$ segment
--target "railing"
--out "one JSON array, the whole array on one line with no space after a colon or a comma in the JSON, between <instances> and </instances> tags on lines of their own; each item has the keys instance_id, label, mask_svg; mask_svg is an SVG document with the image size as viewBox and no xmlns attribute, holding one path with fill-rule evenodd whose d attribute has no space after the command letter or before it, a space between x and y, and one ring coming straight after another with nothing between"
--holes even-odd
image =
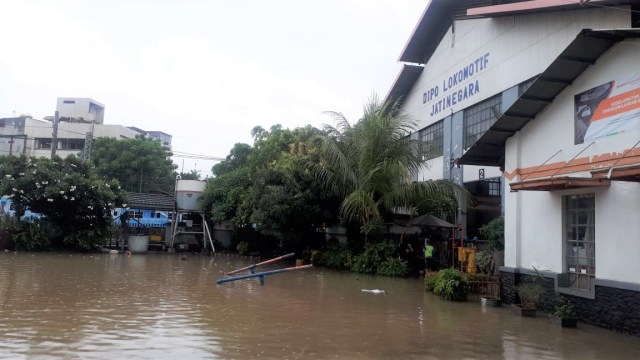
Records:
<instances>
[{"instance_id":1,"label":"railing","mask_svg":"<svg viewBox=\"0 0 640 360\"><path fill-rule=\"evenodd\" d=\"M150 246L161 246L164 248L166 240L165 239L165 235L167 227L163 225L149 224L135 224L133 227L132 225L126 226L113 226L110 230L110 235L106 245L107 248L114 248L123 250L126 245L127 237L130 235L150 235Z\"/></svg>"},{"instance_id":2,"label":"railing","mask_svg":"<svg viewBox=\"0 0 640 360\"><path fill-rule=\"evenodd\" d=\"M489 296L499 298L500 296L500 280L499 276L485 275L474 275L476 276L471 276L468 282L469 286L470 293L483 296Z\"/></svg>"}]
</instances>

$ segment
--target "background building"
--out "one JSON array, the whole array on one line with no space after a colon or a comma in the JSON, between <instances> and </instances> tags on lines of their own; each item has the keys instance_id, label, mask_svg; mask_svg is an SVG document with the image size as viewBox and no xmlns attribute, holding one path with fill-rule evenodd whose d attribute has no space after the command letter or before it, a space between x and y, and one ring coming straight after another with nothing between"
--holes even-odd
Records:
<instances>
[{"instance_id":1,"label":"background building","mask_svg":"<svg viewBox=\"0 0 640 360\"><path fill-rule=\"evenodd\" d=\"M120 139L127 138L134 138L139 135L148 136L159 139L164 145L171 146L171 135L159 131L147 132L141 129L119 125L104 124L104 105L94 100L86 98L58 98L57 107L59 118L56 146L56 154L62 157L72 154L78 156L82 154L87 138L107 137ZM53 145L54 117L48 117L44 120L33 119L29 116L21 116L17 117L0 119L0 154L5 155L23 153L30 156L41 156L50 157Z\"/></svg>"},{"instance_id":2,"label":"background building","mask_svg":"<svg viewBox=\"0 0 640 360\"><path fill-rule=\"evenodd\" d=\"M163 145L168 147L171 148L172 136L169 134L165 133L161 131L147 131L146 133L148 137L160 140Z\"/></svg>"},{"instance_id":3,"label":"background building","mask_svg":"<svg viewBox=\"0 0 640 360\"><path fill-rule=\"evenodd\" d=\"M58 98L56 109L59 113L60 121L73 122L81 122L88 123L103 124L104 120L104 105L92 99L86 98Z\"/></svg>"}]
</instances>

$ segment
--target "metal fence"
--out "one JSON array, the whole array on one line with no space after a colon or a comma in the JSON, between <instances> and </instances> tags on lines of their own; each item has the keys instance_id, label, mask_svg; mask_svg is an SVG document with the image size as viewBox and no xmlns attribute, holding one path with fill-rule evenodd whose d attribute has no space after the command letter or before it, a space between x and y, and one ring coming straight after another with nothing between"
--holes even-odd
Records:
<instances>
[{"instance_id":1,"label":"metal fence","mask_svg":"<svg viewBox=\"0 0 640 360\"><path fill-rule=\"evenodd\" d=\"M496 275L477 275L471 277L468 282L470 291L471 295L472 294L483 296L489 296L499 298L500 296L500 277Z\"/></svg>"}]
</instances>

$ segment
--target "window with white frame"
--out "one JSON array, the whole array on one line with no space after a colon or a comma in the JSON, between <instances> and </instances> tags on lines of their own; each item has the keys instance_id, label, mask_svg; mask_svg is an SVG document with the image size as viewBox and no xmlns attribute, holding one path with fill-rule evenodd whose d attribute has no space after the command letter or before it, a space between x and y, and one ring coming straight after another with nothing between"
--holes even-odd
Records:
<instances>
[{"instance_id":1,"label":"window with white frame","mask_svg":"<svg viewBox=\"0 0 640 360\"><path fill-rule=\"evenodd\" d=\"M590 291L592 282L595 277L596 266L595 251L595 194L577 194L564 196L565 236L565 243L566 265L569 283L569 287L580 290Z\"/></svg>"},{"instance_id":2,"label":"window with white frame","mask_svg":"<svg viewBox=\"0 0 640 360\"><path fill-rule=\"evenodd\" d=\"M420 130L419 134L425 150L424 154L423 159L426 160L432 159L443 155L443 121L441 120L421 130Z\"/></svg>"}]
</instances>

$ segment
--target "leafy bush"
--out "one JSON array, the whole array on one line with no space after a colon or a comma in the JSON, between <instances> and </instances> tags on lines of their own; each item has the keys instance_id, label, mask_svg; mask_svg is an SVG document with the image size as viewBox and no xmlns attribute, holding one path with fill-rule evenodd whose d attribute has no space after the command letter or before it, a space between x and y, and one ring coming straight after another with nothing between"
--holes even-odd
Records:
<instances>
[{"instance_id":1,"label":"leafy bush","mask_svg":"<svg viewBox=\"0 0 640 360\"><path fill-rule=\"evenodd\" d=\"M326 257L324 252L319 250L312 250L311 253L311 257L310 262L315 266L326 266Z\"/></svg>"},{"instance_id":2,"label":"leafy bush","mask_svg":"<svg viewBox=\"0 0 640 360\"><path fill-rule=\"evenodd\" d=\"M483 238L489 241L489 248L495 250L504 250L504 217L501 216L492 220L488 223L479 229L480 232Z\"/></svg>"},{"instance_id":3,"label":"leafy bush","mask_svg":"<svg viewBox=\"0 0 640 360\"><path fill-rule=\"evenodd\" d=\"M433 292L438 278L436 273L427 273L425 276L424 282L425 286L425 290L429 292Z\"/></svg>"},{"instance_id":4,"label":"leafy bush","mask_svg":"<svg viewBox=\"0 0 640 360\"><path fill-rule=\"evenodd\" d=\"M408 269L407 262L403 260L396 258L388 258L378 267L377 274L387 276L404 276L408 273Z\"/></svg>"},{"instance_id":5,"label":"leafy bush","mask_svg":"<svg viewBox=\"0 0 640 360\"><path fill-rule=\"evenodd\" d=\"M63 240L64 244L75 249L83 251L88 251L93 249L96 244L100 245L105 244L106 240L108 236L108 231L98 228L94 229L79 229L68 234L64 236Z\"/></svg>"},{"instance_id":6,"label":"leafy bush","mask_svg":"<svg viewBox=\"0 0 640 360\"><path fill-rule=\"evenodd\" d=\"M554 311L552 315L555 317L563 319L575 319L576 315L573 304L569 300L564 298L565 297L560 297L559 303L555 306Z\"/></svg>"},{"instance_id":7,"label":"leafy bush","mask_svg":"<svg viewBox=\"0 0 640 360\"><path fill-rule=\"evenodd\" d=\"M236 249L240 256L241 255L243 256L247 254L248 252L249 245L247 241L241 241L237 244Z\"/></svg>"},{"instance_id":8,"label":"leafy bush","mask_svg":"<svg viewBox=\"0 0 640 360\"><path fill-rule=\"evenodd\" d=\"M408 266L407 262L398 258L397 249L396 245L388 241L367 245L362 253L355 255L347 248L343 247L338 244L331 244L328 249L322 252L316 251L312 252L312 264L340 270L348 270L356 272L382 275L387 276L405 276L408 272Z\"/></svg>"},{"instance_id":9,"label":"leafy bush","mask_svg":"<svg viewBox=\"0 0 640 360\"><path fill-rule=\"evenodd\" d=\"M489 275L485 274L467 274L466 277L468 282L480 282L484 281L484 282L493 280L491 279L493 278Z\"/></svg>"},{"instance_id":10,"label":"leafy bush","mask_svg":"<svg viewBox=\"0 0 640 360\"><path fill-rule=\"evenodd\" d=\"M378 273L380 266L388 259L397 257L397 248L393 243L386 241L378 243L367 245L362 253L354 257L351 270L355 272L365 273L369 273L373 274Z\"/></svg>"},{"instance_id":11,"label":"leafy bush","mask_svg":"<svg viewBox=\"0 0 640 360\"><path fill-rule=\"evenodd\" d=\"M468 284L466 276L461 271L454 269L443 269L438 272L434 288L435 293L447 300L458 301L462 301L466 300L468 292Z\"/></svg>"},{"instance_id":12,"label":"leafy bush","mask_svg":"<svg viewBox=\"0 0 640 360\"><path fill-rule=\"evenodd\" d=\"M490 273L492 269L493 256L493 252L484 250L478 252L475 257L475 260L479 270L484 274Z\"/></svg>"},{"instance_id":13,"label":"leafy bush","mask_svg":"<svg viewBox=\"0 0 640 360\"><path fill-rule=\"evenodd\" d=\"M521 306L523 308L536 308L540 301L544 293L544 288L540 284L536 283L526 283L516 286L516 289L520 298Z\"/></svg>"},{"instance_id":14,"label":"leafy bush","mask_svg":"<svg viewBox=\"0 0 640 360\"><path fill-rule=\"evenodd\" d=\"M66 237L51 237L53 247L84 250L92 246L86 242L101 241L113 222L111 211L113 207L125 207L125 192L121 189L117 180L106 180L99 176L91 163L83 161L70 154L65 160L55 155L52 159L22 156L0 156L0 193L11 198L16 212L15 216L20 219L26 210L42 215L51 226ZM18 235L18 240L23 248L31 248L35 250L41 247L42 238L37 235L42 231L31 227Z\"/></svg>"},{"instance_id":15,"label":"leafy bush","mask_svg":"<svg viewBox=\"0 0 640 360\"><path fill-rule=\"evenodd\" d=\"M377 270L377 265L376 261L378 261L381 259L373 259L364 252L357 255L352 258L352 265L350 270L354 272L374 274Z\"/></svg>"},{"instance_id":16,"label":"leafy bush","mask_svg":"<svg viewBox=\"0 0 640 360\"><path fill-rule=\"evenodd\" d=\"M4 217L2 219L2 229L9 233L13 241L16 250L23 251L39 251L44 250L49 247L50 243L41 226L40 221L28 222L24 221L20 221L14 218Z\"/></svg>"},{"instance_id":17,"label":"leafy bush","mask_svg":"<svg viewBox=\"0 0 640 360\"><path fill-rule=\"evenodd\" d=\"M320 256L318 258L324 262L325 267L341 270L349 270L352 265L352 255L350 251L346 248L337 245L331 247Z\"/></svg>"},{"instance_id":18,"label":"leafy bush","mask_svg":"<svg viewBox=\"0 0 640 360\"><path fill-rule=\"evenodd\" d=\"M521 301L521 308L536 308L539 303L544 295L545 294L545 290L543 286L545 279L542 273L533 266L533 278L531 282L524 283L516 286L516 291L517 291Z\"/></svg>"}]
</instances>

